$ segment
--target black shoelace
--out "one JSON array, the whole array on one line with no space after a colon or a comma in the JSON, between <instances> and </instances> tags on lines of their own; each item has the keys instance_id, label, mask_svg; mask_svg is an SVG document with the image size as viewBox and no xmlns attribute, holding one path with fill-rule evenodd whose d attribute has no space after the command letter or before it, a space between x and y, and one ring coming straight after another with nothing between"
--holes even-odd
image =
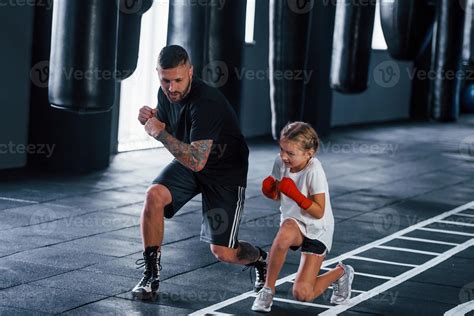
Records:
<instances>
[{"instance_id":1,"label":"black shoelace","mask_svg":"<svg viewBox=\"0 0 474 316\"><path fill-rule=\"evenodd\" d=\"M252 272L254 269L257 273L258 271L258 278L260 282L263 277L263 281L265 281L266 276L264 264L259 260L254 263L247 265L241 270L244 271L245 271L249 269L249 277L252 284L254 283L252 276Z\"/></svg>"},{"instance_id":2,"label":"black shoelace","mask_svg":"<svg viewBox=\"0 0 474 316\"><path fill-rule=\"evenodd\" d=\"M136 269L139 269L145 267L145 271L153 271L153 267L155 264L155 262L150 262L152 263L147 262L144 258L139 258L141 259L137 259L135 263L137 265ZM158 269L158 271L161 271L162 269L161 263L159 262L157 263Z\"/></svg>"}]
</instances>

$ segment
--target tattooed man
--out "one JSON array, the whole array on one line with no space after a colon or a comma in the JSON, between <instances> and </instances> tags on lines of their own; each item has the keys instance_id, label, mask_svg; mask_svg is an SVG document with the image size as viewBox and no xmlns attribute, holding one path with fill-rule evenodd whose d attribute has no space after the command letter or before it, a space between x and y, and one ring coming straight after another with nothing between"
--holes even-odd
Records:
<instances>
[{"instance_id":1,"label":"tattooed man","mask_svg":"<svg viewBox=\"0 0 474 316\"><path fill-rule=\"evenodd\" d=\"M237 116L226 98L215 88L211 87L197 77L193 77L193 68L186 50L178 45L171 45L163 48L158 57L157 70L160 82L157 107L155 109L145 106L140 109L138 119L149 135L162 143L175 159L161 171L147 191L144 207L141 217L141 233L144 247L143 258L136 262L145 269L142 278L132 291L134 296L141 299L149 299L158 291L161 251L164 228L164 218L170 218L190 200L198 194L202 194L202 211L201 240L210 244L210 250L219 261L255 267L257 276L254 290L259 291L265 283L267 253L247 242L238 240L238 230L243 211L247 176L249 151L239 127Z\"/></svg>"}]
</instances>

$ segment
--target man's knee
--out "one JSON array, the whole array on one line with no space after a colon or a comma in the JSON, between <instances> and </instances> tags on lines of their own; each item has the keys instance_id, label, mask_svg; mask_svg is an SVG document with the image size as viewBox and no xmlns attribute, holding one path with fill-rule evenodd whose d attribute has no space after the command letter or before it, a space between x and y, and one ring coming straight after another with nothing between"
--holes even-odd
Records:
<instances>
[{"instance_id":1,"label":"man's knee","mask_svg":"<svg viewBox=\"0 0 474 316\"><path fill-rule=\"evenodd\" d=\"M216 258L220 261L223 262L232 263L234 262L236 257L235 250L236 249L228 248L223 246L211 245L210 247L211 251Z\"/></svg>"},{"instance_id":2,"label":"man's knee","mask_svg":"<svg viewBox=\"0 0 474 316\"><path fill-rule=\"evenodd\" d=\"M156 184L149 187L146 192L146 206L144 210L145 215L149 215L149 213L152 213L158 210L162 210L166 205L170 204L172 200L171 195L168 189L164 185Z\"/></svg>"}]
</instances>

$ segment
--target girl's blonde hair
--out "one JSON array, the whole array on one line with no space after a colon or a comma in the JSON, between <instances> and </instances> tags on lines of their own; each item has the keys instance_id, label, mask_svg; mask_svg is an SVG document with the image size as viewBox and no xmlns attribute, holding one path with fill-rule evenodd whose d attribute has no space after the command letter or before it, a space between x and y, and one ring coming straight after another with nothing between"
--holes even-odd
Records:
<instances>
[{"instance_id":1,"label":"girl's blonde hair","mask_svg":"<svg viewBox=\"0 0 474 316\"><path fill-rule=\"evenodd\" d=\"M280 140L287 140L292 141L298 143L302 150L307 151L313 149L315 155L319 147L320 141L316 131L312 128L310 124L303 122L298 121L288 123L282 130L280 134Z\"/></svg>"}]
</instances>

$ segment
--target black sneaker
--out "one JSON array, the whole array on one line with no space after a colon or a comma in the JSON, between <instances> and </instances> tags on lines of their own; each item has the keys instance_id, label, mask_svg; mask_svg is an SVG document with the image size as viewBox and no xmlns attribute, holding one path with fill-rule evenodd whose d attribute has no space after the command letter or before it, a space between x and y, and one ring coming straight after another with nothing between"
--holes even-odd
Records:
<instances>
[{"instance_id":1,"label":"black sneaker","mask_svg":"<svg viewBox=\"0 0 474 316\"><path fill-rule=\"evenodd\" d=\"M260 254L260 255L259 259L255 262L247 265L244 269L245 270L249 268L255 268L256 278L254 285L254 292L258 292L264 287L266 279L267 271L267 263L268 253L258 247L255 247L259 250Z\"/></svg>"},{"instance_id":2,"label":"black sneaker","mask_svg":"<svg viewBox=\"0 0 474 316\"><path fill-rule=\"evenodd\" d=\"M139 259L135 262L138 266L137 269L145 267L145 271L143 272L143 276L139 283L133 288L132 293L133 296L139 299L145 300L146 299L151 299L155 295L158 290L159 286L159 280L161 267L160 263L161 253L158 249L158 247L147 247L143 254L143 259Z\"/></svg>"}]
</instances>

